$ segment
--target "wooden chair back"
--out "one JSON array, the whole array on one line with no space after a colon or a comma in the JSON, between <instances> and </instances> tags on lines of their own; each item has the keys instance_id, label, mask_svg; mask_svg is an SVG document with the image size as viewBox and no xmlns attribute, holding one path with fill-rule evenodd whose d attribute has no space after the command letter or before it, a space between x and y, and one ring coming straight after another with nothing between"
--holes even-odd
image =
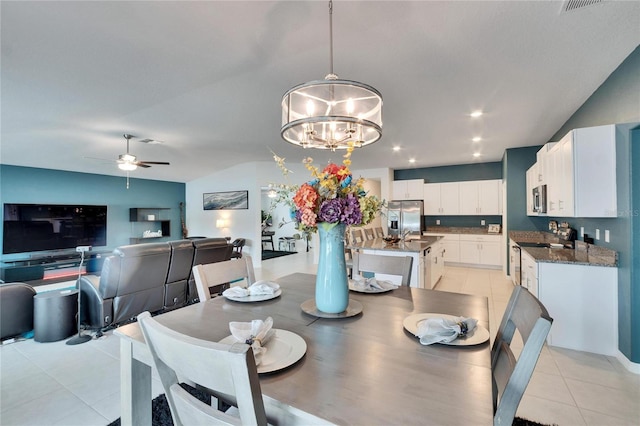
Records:
<instances>
[{"instance_id":1,"label":"wooden chair back","mask_svg":"<svg viewBox=\"0 0 640 426\"><path fill-rule=\"evenodd\" d=\"M353 244L360 243L364 241L364 237L363 233L361 229L351 229L350 233L351 235L351 243Z\"/></svg>"},{"instance_id":2,"label":"wooden chair back","mask_svg":"<svg viewBox=\"0 0 640 426\"><path fill-rule=\"evenodd\" d=\"M211 424L220 425L281 425L294 426L331 425L332 423L270 397L262 395L259 377L252 348L244 343L236 343L229 345L199 339L179 333L160 324L147 311L137 317L141 329L161 380L175 426L182 426ZM180 381L195 385L199 389L206 389L212 398L221 400L233 406L225 412L218 409L220 404L209 405L196 398L180 386Z\"/></svg>"},{"instance_id":3,"label":"wooden chair back","mask_svg":"<svg viewBox=\"0 0 640 426\"><path fill-rule=\"evenodd\" d=\"M267 420L259 379L252 350L249 345L242 343L226 345L194 338L181 334L158 323L147 311L138 316L138 320L162 383L175 425L212 424L237 425L249 424L258 425L267 425ZM224 412L197 399L179 385L178 376L181 380L198 384L210 390L214 395L238 407L239 418L233 417Z\"/></svg>"},{"instance_id":4,"label":"wooden chair back","mask_svg":"<svg viewBox=\"0 0 640 426\"><path fill-rule=\"evenodd\" d=\"M367 272L384 274L401 276L401 285L408 286L411 280L412 256L388 256L373 254L367 254L354 252L353 257L353 274L358 275L363 272Z\"/></svg>"},{"instance_id":5,"label":"wooden chair back","mask_svg":"<svg viewBox=\"0 0 640 426\"><path fill-rule=\"evenodd\" d=\"M493 400L494 404L494 425L511 425L523 394L528 384L553 321L543 304L525 288L517 285L513 291L496 336L492 349ZM516 329L522 338L523 348L517 360L510 347Z\"/></svg>"},{"instance_id":6,"label":"wooden chair back","mask_svg":"<svg viewBox=\"0 0 640 426\"><path fill-rule=\"evenodd\" d=\"M376 238L383 238L385 235L382 227L375 227L374 230L375 230L375 234Z\"/></svg>"},{"instance_id":7,"label":"wooden chair back","mask_svg":"<svg viewBox=\"0 0 640 426\"><path fill-rule=\"evenodd\" d=\"M365 236L365 237L367 240L371 240L375 239L375 234L373 228L365 228L363 229Z\"/></svg>"},{"instance_id":8,"label":"wooden chair back","mask_svg":"<svg viewBox=\"0 0 640 426\"><path fill-rule=\"evenodd\" d=\"M202 303L211 299L210 288L223 284L245 279L247 287L255 282L255 276L251 256L245 255L239 259L193 266L193 274L195 279L199 300Z\"/></svg>"}]
</instances>

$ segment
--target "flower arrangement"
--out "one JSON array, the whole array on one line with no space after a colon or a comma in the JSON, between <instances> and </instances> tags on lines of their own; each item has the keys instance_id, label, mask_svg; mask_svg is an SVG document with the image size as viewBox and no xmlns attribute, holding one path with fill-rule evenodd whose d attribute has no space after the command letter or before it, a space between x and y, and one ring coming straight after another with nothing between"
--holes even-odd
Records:
<instances>
[{"instance_id":1,"label":"flower arrangement","mask_svg":"<svg viewBox=\"0 0 640 426\"><path fill-rule=\"evenodd\" d=\"M368 225L383 206L384 202L372 195L367 195L363 187L364 178L354 180L350 171L351 157L354 147L349 145L344 155L342 165L330 163L321 170L313 164L313 159L309 156L302 161L311 174L313 179L299 186L293 185L276 185L278 194L273 203L286 202L291 208L292 218L296 223L296 228L306 233L315 232L320 224L328 228L338 224L353 225ZM286 178L290 172L285 166L284 159L274 154L274 159Z\"/></svg>"}]
</instances>

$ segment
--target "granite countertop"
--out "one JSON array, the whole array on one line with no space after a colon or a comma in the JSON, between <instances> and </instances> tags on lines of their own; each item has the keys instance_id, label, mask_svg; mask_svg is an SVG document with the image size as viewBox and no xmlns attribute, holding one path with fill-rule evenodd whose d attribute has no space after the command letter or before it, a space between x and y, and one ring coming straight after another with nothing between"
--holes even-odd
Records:
<instances>
[{"instance_id":1,"label":"granite countertop","mask_svg":"<svg viewBox=\"0 0 640 426\"><path fill-rule=\"evenodd\" d=\"M570 264L591 266L618 267L618 259L617 252L612 250L579 241L575 241L575 249L565 248L525 247L521 247L521 250L526 252L533 257L536 262L547 263L555 263ZM556 243L560 242L557 236L551 233L535 231L511 231L508 236L517 243Z\"/></svg>"},{"instance_id":2,"label":"granite countertop","mask_svg":"<svg viewBox=\"0 0 640 426\"><path fill-rule=\"evenodd\" d=\"M454 234L468 234L491 235L501 235L502 232L498 233L494 233L488 234L488 226L476 227L458 227L436 226L427 226L424 232L431 233Z\"/></svg>"},{"instance_id":3,"label":"granite countertop","mask_svg":"<svg viewBox=\"0 0 640 426\"><path fill-rule=\"evenodd\" d=\"M409 241L401 241L395 244L389 244L381 238L378 238L371 240L364 241L360 243L346 244L345 247L349 249L360 250L378 250L385 251L406 252L419 253L427 249L443 237L438 236L423 236L418 239L414 239Z\"/></svg>"}]
</instances>

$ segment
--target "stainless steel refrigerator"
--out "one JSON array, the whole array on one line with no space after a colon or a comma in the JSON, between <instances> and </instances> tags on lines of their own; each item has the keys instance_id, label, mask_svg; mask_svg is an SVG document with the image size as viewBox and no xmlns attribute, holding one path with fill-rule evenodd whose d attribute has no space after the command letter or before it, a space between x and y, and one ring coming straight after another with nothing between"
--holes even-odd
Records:
<instances>
[{"instance_id":1,"label":"stainless steel refrigerator","mask_svg":"<svg viewBox=\"0 0 640 426\"><path fill-rule=\"evenodd\" d=\"M392 201L388 203L388 235L396 235L401 237L407 234L418 235L422 235L423 225L422 217L424 213L424 208L423 201Z\"/></svg>"}]
</instances>

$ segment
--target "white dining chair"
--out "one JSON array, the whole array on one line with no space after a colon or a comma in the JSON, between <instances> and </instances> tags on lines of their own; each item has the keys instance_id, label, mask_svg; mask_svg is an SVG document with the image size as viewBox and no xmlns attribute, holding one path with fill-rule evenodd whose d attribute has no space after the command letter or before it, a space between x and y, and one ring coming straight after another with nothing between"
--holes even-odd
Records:
<instances>
[{"instance_id":1,"label":"white dining chair","mask_svg":"<svg viewBox=\"0 0 640 426\"><path fill-rule=\"evenodd\" d=\"M363 229L366 240L371 240L375 239L375 234L373 228L365 228Z\"/></svg>"},{"instance_id":2,"label":"white dining chair","mask_svg":"<svg viewBox=\"0 0 640 426\"><path fill-rule=\"evenodd\" d=\"M546 338L553 322L546 309L539 300L535 297L524 287L516 286L513 291L496 336L492 349L492 368L494 412L494 425L511 425L524 392L530 380ZM522 338L523 347L517 361L511 349L511 343L516 329Z\"/></svg>"},{"instance_id":3,"label":"white dining chair","mask_svg":"<svg viewBox=\"0 0 640 426\"><path fill-rule=\"evenodd\" d=\"M375 227L375 234L376 238L383 238L385 235L382 227Z\"/></svg>"},{"instance_id":4,"label":"white dining chair","mask_svg":"<svg viewBox=\"0 0 640 426\"><path fill-rule=\"evenodd\" d=\"M356 276L366 272L400 276L401 278L401 285L408 286L411 279L411 271L413 258L410 256L389 256L374 254L367 254L354 252L353 257L353 275Z\"/></svg>"},{"instance_id":5,"label":"white dining chair","mask_svg":"<svg viewBox=\"0 0 640 426\"><path fill-rule=\"evenodd\" d=\"M137 317L144 337L161 380L175 426L214 424L233 425L306 425L331 424L324 420L274 399L263 395L252 349L246 343L236 343L229 345L194 338L177 332L160 324L147 311ZM233 406L227 411L220 410L221 404L207 405L180 386L180 380L187 382L207 391L216 400L220 400Z\"/></svg>"},{"instance_id":6,"label":"white dining chair","mask_svg":"<svg viewBox=\"0 0 640 426\"><path fill-rule=\"evenodd\" d=\"M351 235L351 243L353 244L360 243L364 241L364 238L363 233L361 229L351 229L350 233Z\"/></svg>"},{"instance_id":7,"label":"white dining chair","mask_svg":"<svg viewBox=\"0 0 640 426\"><path fill-rule=\"evenodd\" d=\"M255 275L251 256L245 254L244 256L238 259L231 260L206 264L195 265L192 270L196 284L199 300L201 303L211 299L211 293L210 289L223 284L244 281L245 286L249 286L255 282Z\"/></svg>"}]
</instances>

